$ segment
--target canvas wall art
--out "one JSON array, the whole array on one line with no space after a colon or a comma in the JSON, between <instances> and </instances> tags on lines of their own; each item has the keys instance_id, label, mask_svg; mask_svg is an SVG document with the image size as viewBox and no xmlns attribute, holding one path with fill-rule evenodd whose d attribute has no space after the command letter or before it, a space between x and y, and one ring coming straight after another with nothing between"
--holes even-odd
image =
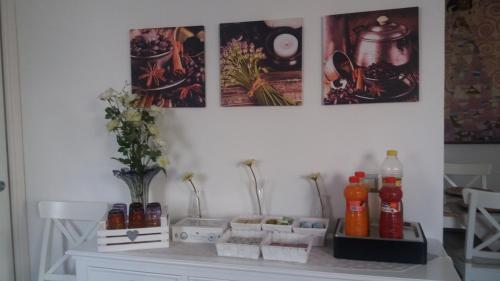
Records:
<instances>
[{"instance_id":1,"label":"canvas wall art","mask_svg":"<svg viewBox=\"0 0 500 281\"><path fill-rule=\"evenodd\" d=\"M229 23L220 24L220 64L221 106L293 106L302 104L302 18L290 19Z\"/></svg>"},{"instance_id":2,"label":"canvas wall art","mask_svg":"<svg viewBox=\"0 0 500 281\"><path fill-rule=\"evenodd\" d=\"M419 42L418 7L396 9L324 16L323 24L323 104L327 105L419 101Z\"/></svg>"},{"instance_id":3,"label":"canvas wall art","mask_svg":"<svg viewBox=\"0 0 500 281\"><path fill-rule=\"evenodd\" d=\"M476 0L458 1L447 1L445 45L445 143L452 144L471 144L500 143L500 24L500 1L494 0Z\"/></svg>"},{"instance_id":4,"label":"canvas wall art","mask_svg":"<svg viewBox=\"0 0 500 281\"><path fill-rule=\"evenodd\" d=\"M205 36L203 26L190 26L188 27L152 28L140 29L133 29L129 31L130 43L131 69L131 84L133 93L141 95L140 106L147 107L154 105L162 107L205 107L205 50L204 46Z\"/></svg>"}]
</instances>

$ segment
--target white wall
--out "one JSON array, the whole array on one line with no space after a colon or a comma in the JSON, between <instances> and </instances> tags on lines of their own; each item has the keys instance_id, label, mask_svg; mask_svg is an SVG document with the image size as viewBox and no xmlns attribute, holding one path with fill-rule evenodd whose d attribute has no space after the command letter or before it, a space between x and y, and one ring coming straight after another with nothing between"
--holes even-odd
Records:
<instances>
[{"instance_id":1,"label":"white wall","mask_svg":"<svg viewBox=\"0 0 500 281\"><path fill-rule=\"evenodd\" d=\"M496 144L468 145L449 144L451 145L445 145L445 154L444 152L445 162L454 163L489 163L493 165L492 174L487 179L489 187L500 192L500 145ZM461 179L465 181L468 179ZM457 180L461 180L459 177Z\"/></svg>"},{"instance_id":2,"label":"white wall","mask_svg":"<svg viewBox=\"0 0 500 281\"><path fill-rule=\"evenodd\" d=\"M104 129L103 106L95 97L108 86L121 87L124 81L129 79L128 32L130 28L185 25L205 25L207 42L207 109L170 109L162 122L162 133L169 140L171 165L166 182L160 175L153 183L154 200L167 202L175 219L186 215L190 192L186 185L179 180L179 174L190 169L201 175L197 180L204 191L206 211L211 216L227 216L252 212L246 171L236 163L246 158L256 158L266 188L269 212L274 214L307 215L312 211L313 189L301 176L314 171L321 171L336 216L342 215L344 206L342 191L348 175L357 168L364 168L369 172L376 172L387 148L398 148L405 170L404 189L406 219L420 221L429 237L441 239L443 140L444 5L442 1L410 0L406 1L390 0L365 1L329 0L304 1L292 0L212 1L192 0L174 1L146 0L142 1L100 0L75 1L59 0L19 0L17 4L26 169L32 267L36 269L40 244L41 222L36 213L36 201L48 200L128 201L128 192L123 183L113 177L111 170L120 166L110 158L116 148L113 138ZM345 106L321 106L321 15L410 6L420 6L420 53L420 102ZM225 22L277 18L304 17L304 106L289 108L220 108L219 103L218 62L218 23Z\"/></svg>"}]
</instances>

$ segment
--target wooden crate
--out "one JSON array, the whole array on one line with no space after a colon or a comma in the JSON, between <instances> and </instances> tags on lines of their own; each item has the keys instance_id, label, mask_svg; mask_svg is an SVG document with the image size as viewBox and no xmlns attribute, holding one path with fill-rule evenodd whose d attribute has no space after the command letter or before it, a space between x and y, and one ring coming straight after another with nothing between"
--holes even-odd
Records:
<instances>
[{"instance_id":1,"label":"wooden crate","mask_svg":"<svg viewBox=\"0 0 500 281\"><path fill-rule=\"evenodd\" d=\"M124 251L129 250L148 249L159 248L169 248L169 221L168 217L161 217L161 226L159 227L137 228L113 230L106 230L106 221L101 221L98 226L97 233L97 237L98 251L101 252Z\"/></svg>"}]
</instances>

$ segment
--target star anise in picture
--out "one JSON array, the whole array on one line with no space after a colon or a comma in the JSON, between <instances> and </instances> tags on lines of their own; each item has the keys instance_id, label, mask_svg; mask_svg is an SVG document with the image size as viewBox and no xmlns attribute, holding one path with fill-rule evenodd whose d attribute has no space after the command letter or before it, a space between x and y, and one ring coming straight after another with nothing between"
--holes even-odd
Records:
<instances>
[{"instance_id":1,"label":"star anise in picture","mask_svg":"<svg viewBox=\"0 0 500 281\"><path fill-rule=\"evenodd\" d=\"M192 85L191 85L180 88L179 95L179 99L183 100L184 99L187 97L190 92L199 92L201 89L201 85L199 84L194 84Z\"/></svg>"},{"instance_id":2,"label":"star anise in picture","mask_svg":"<svg viewBox=\"0 0 500 281\"><path fill-rule=\"evenodd\" d=\"M165 72L164 68L155 63L152 66L150 62L148 62L146 67L140 67L140 69L144 72L138 78L141 80L146 80L146 86L150 89L153 83L157 86L159 86L161 81L166 81L165 77L164 76Z\"/></svg>"}]
</instances>

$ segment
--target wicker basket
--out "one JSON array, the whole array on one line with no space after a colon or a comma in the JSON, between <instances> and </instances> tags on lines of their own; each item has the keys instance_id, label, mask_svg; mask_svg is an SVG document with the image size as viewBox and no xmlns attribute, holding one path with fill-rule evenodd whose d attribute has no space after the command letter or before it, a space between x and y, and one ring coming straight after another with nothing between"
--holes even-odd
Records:
<instances>
[{"instance_id":1,"label":"wicker basket","mask_svg":"<svg viewBox=\"0 0 500 281\"><path fill-rule=\"evenodd\" d=\"M269 234L263 242L261 247L263 258L266 260L273 260L295 262L302 263L306 263L311 250L312 244L312 236L308 235L292 233L276 232L271 233L273 234ZM308 246L306 247L286 246L286 244L304 244ZM270 245L273 243L281 243L285 244L284 246Z\"/></svg>"},{"instance_id":2,"label":"wicker basket","mask_svg":"<svg viewBox=\"0 0 500 281\"><path fill-rule=\"evenodd\" d=\"M296 220L296 219L292 217L293 221L292 220L292 224L288 225L271 224L267 224L266 222L271 219L275 219L278 220L283 218L285 216L266 216L262 222L262 229L265 231L271 231L286 232L291 233L293 224Z\"/></svg>"},{"instance_id":3,"label":"wicker basket","mask_svg":"<svg viewBox=\"0 0 500 281\"><path fill-rule=\"evenodd\" d=\"M324 246L325 242L325 238L329 225L329 219L323 218L317 218L307 217L305 218L300 218L296 220L293 226L293 232L300 234L312 235L313 239L312 246ZM301 228L300 225L303 222L309 222L312 224L317 223L321 223L326 227L322 228Z\"/></svg>"},{"instance_id":4,"label":"wicker basket","mask_svg":"<svg viewBox=\"0 0 500 281\"><path fill-rule=\"evenodd\" d=\"M263 216L257 216L259 215L250 216L252 215L248 216L241 216L233 218L230 224L231 224L231 228L234 230L249 230L258 231L262 230L262 224ZM259 223L241 223L242 220L259 220Z\"/></svg>"},{"instance_id":5,"label":"wicker basket","mask_svg":"<svg viewBox=\"0 0 500 281\"><path fill-rule=\"evenodd\" d=\"M249 244L227 243L231 237L254 238L264 239L267 233L263 231L240 231L234 230L232 231L226 231L216 244L217 253L219 256L234 257L254 259L258 259L260 255L260 244Z\"/></svg>"}]
</instances>

